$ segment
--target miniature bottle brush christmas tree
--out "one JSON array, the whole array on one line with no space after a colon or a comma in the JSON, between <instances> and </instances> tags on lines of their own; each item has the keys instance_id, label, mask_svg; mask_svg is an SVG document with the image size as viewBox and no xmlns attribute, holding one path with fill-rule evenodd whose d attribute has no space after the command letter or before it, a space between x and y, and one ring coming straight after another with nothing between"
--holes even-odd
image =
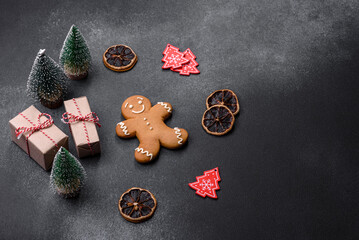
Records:
<instances>
[{"instance_id":1,"label":"miniature bottle brush christmas tree","mask_svg":"<svg viewBox=\"0 0 359 240\"><path fill-rule=\"evenodd\" d=\"M86 77L91 64L91 55L85 40L78 28L73 24L64 42L60 55L60 64L63 68L65 73L70 79L74 80L78 80L82 79Z\"/></svg>"},{"instance_id":2,"label":"miniature bottle brush christmas tree","mask_svg":"<svg viewBox=\"0 0 359 240\"><path fill-rule=\"evenodd\" d=\"M61 68L52 58L48 57L45 53L45 49L41 49L38 53L33 64L32 69L29 76L27 84L27 91L28 95L41 102L45 106L49 108L56 108L61 106L67 89L67 79Z\"/></svg>"},{"instance_id":3,"label":"miniature bottle brush christmas tree","mask_svg":"<svg viewBox=\"0 0 359 240\"><path fill-rule=\"evenodd\" d=\"M79 193L83 185L85 178L86 173L80 162L69 152L65 148L61 147L55 156L51 173L50 178L50 184L53 189L59 194L65 198L76 197Z\"/></svg>"}]
</instances>

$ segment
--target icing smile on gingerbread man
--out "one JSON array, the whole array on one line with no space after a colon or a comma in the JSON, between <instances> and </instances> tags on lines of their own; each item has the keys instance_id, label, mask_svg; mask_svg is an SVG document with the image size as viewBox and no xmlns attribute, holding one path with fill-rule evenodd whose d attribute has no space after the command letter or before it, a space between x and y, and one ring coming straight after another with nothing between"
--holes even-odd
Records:
<instances>
[{"instance_id":1,"label":"icing smile on gingerbread man","mask_svg":"<svg viewBox=\"0 0 359 240\"><path fill-rule=\"evenodd\" d=\"M164 102L160 102L152 107L150 101L146 97L135 95L125 100L121 108L122 114L126 120L117 124L116 129L117 135L122 138L130 138L136 136L139 140L140 144L135 150L135 158L138 162L145 163L155 159L158 155L161 146L171 149L179 148L188 140L188 134L186 130L177 127L173 128L168 127L164 122L172 113L172 108L171 104Z\"/></svg>"},{"instance_id":2,"label":"icing smile on gingerbread man","mask_svg":"<svg viewBox=\"0 0 359 240\"><path fill-rule=\"evenodd\" d=\"M142 109L138 111L133 110L134 106L135 105L130 104L129 107L128 104L129 104L128 101L125 105L125 109L126 109L128 105L129 108L130 109L132 109L132 113L138 114L143 112L145 109L145 105L144 107L142 100L144 99L141 97L137 97L137 98L139 101L137 103L142 106Z\"/></svg>"}]
</instances>

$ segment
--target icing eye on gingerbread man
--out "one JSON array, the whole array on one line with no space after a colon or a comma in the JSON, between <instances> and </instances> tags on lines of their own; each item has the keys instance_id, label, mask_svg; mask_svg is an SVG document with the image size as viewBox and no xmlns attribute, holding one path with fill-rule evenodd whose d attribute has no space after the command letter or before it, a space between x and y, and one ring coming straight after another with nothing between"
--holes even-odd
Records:
<instances>
[{"instance_id":1,"label":"icing eye on gingerbread man","mask_svg":"<svg viewBox=\"0 0 359 240\"><path fill-rule=\"evenodd\" d=\"M125 116L126 114L126 117L131 118L135 117L135 116L148 111L151 107L151 105L150 101L146 98L142 96L137 95L129 98L124 102L121 108L122 111Z\"/></svg>"}]
</instances>

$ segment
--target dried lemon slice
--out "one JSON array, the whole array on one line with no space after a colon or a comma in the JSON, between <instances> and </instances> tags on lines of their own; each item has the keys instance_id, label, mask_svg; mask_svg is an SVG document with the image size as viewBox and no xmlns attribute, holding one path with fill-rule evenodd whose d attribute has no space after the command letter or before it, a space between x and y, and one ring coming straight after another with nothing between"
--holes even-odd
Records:
<instances>
[{"instance_id":1,"label":"dried lemon slice","mask_svg":"<svg viewBox=\"0 0 359 240\"><path fill-rule=\"evenodd\" d=\"M117 45L115 45L110 47L104 52L103 57L103 61L105 66L111 70L120 72L129 70L136 64L137 60L137 56L132 49L128 46L121 44Z\"/></svg>"},{"instance_id":2,"label":"dried lemon slice","mask_svg":"<svg viewBox=\"0 0 359 240\"><path fill-rule=\"evenodd\" d=\"M215 105L206 110L203 116L202 121L202 125L206 132L213 135L223 135L227 133L232 129L235 119L233 114L230 109L225 106L217 105Z\"/></svg>"},{"instance_id":3,"label":"dried lemon slice","mask_svg":"<svg viewBox=\"0 0 359 240\"><path fill-rule=\"evenodd\" d=\"M208 96L206 103L207 108L210 108L211 106L218 105L223 105L229 108L233 114L234 116L238 113L240 108L238 99L235 93L231 90L227 89L222 89L224 90L217 90Z\"/></svg>"},{"instance_id":4,"label":"dried lemon slice","mask_svg":"<svg viewBox=\"0 0 359 240\"><path fill-rule=\"evenodd\" d=\"M136 223L144 221L150 218L153 214L157 206L157 202L155 198L152 193L145 189L134 187L122 194L122 195L119 201L119 209L122 216L128 221Z\"/></svg>"}]
</instances>

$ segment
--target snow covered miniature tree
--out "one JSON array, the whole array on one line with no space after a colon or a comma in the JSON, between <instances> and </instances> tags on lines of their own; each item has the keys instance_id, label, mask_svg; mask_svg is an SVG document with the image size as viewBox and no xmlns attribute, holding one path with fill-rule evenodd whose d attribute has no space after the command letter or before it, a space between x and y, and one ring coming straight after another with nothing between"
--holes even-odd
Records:
<instances>
[{"instance_id":1,"label":"snow covered miniature tree","mask_svg":"<svg viewBox=\"0 0 359 240\"><path fill-rule=\"evenodd\" d=\"M65 148L61 147L55 156L50 177L50 185L57 193L66 198L76 197L79 193L83 185L85 178L86 173L80 162L69 152Z\"/></svg>"},{"instance_id":2,"label":"snow covered miniature tree","mask_svg":"<svg viewBox=\"0 0 359 240\"><path fill-rule=\"evenodd\" d=\"M73 24L64 42L60 55L60 64L63 68L65 73L70 79L77 80L82 79L86 77L91 64L91 55L85 40L78 28Z\"/></svg>"},{"instance_id":3,"label":"snow covered miniature tree","mask_svg":"<svg viewBox=\"0 0 359 240\"><path fill-rule=\"evenodd\" d=\"M45 49L40 49L37 55L33 64L32 69L29 76L27 84L27 93L36 100L40 101L43 105L49 108L56 108L62 105L63 100L66 93L67 87L67 79L61 68L52 58L48 57L45 53Z\"/></svg>"}]
</instances>

